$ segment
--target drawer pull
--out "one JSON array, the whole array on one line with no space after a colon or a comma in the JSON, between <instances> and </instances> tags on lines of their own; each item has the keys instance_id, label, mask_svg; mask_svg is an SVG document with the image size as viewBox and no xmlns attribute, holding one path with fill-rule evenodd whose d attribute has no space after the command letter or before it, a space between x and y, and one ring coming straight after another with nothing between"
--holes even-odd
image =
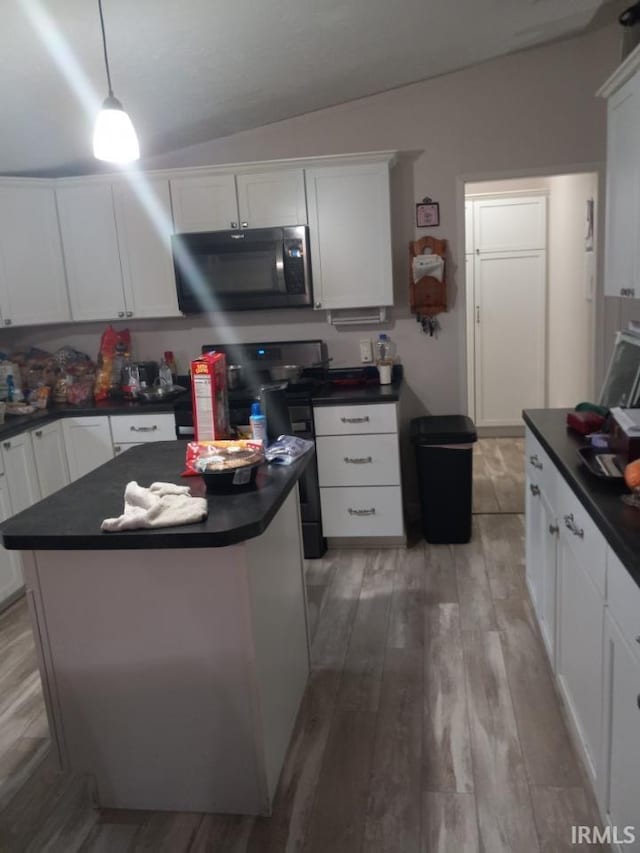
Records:
<instances>
[{"instance_id":1,"label":"drawer pull","mask_svg":"<svg viewBox=\"0 0 640 853\"><path fill-rule=\"evenodd\" d=\"M158 426L154 424L150 426L136 426L134 425L130 426L130 430L136 432L152 432L157 430Z\"/></svg>"},{"instance_id":2,"label":"drawer pull","mask_svg":"<svg viewBox=\"0 0 640 853\"><path fill-rule=\"evenodd\" d=\"M533 496L538 496L540 493L540 488L538 485L534 484L530 484L530 491Z\"/></svg>"},{"instance_id":3,"label":"drawer pull","mask_svg":"<svg viewBox=\"0 0 640 853\"><path fill-rule=\"evenodd\" d=\"M559 532L559 525L557 525L549 524L548 530L551 535L557 535Z\"/></svg>"},{"instance_id":4,"label":"drawer pull","mask_svg":"<svg viewBox=\"0 0 640 853\"><path fill-rule=\"evenodd\" d=\"M572 513L564 516L564 520L565 526L572 534L580 538L584 538L584 530L578 527L575 522L574 516Z\"/></svg>"},{"instance_id":5,"label":"drawer pull","mask_svg":"<svg viewBox=\"0 0 640 853\"><path fill-rule=\"evenodd\" d=\"M373 461L371 456L358 458L352 458L345 456L344 461L345 463L356 464L369 464Z\"/></svg>"},{"instance_id":6,"label":"drawer pull","mask_svg":"<svg viewBox=\"0 0 640 853\"><path fill-rule=\"evenodd\" d=\"M3 442L3 447L8 450L9 449L11 448L11 443L10 441L7 441Z\"/></svg>"},{"instance_id":7,"label":"drawer pull","mask_svg":"<svg viewBox=\"0 0 640 853\"><path fill-rule=\"evenodd\" d=\"M347 424L345 423L353 424L364 423L368 423L370 420L369 416L364 416L362 417L354 417L350 418L346 417L341 417L341 422Z\"/></svg>"},{"instance_id":8,"label":"drawer pull","mask_svg":"<svg viewBox=\"0 0 640 853\"><path fill-rule=\"evenodd\" d=\"M37 438L41 438L43 434L42 430L36 430L34 433L34 434Z\"/></svg>"},{"instance_id":9,"label":"drawer pull","mask_svg":"<svg viewBox=\"0 0 640 853\"><path fill-rule=\"evenodd\" d=\"M351 515L360 516L370 516L375 514L375 508L367 509L357 509L349 508L347 512Z\"/></svg>"},{"instance_id":10,"label":"drawer pull","mask_svg":"<svg viewBox=\"0 0 640 853\"><path fill-rule=\"evenodd\" d=\"M539 459L538 455L536 454L529 456L529 461L532 466L537 469L542 470L543 468L543 463Z\"/></svg>"},{"instance_id":11,"label":"drawer pull","mask_svg":"<svg viewBox=\"0 0 640 853\"><path fill-rule=\"evenodd\" d=\"M639 635L635 638L637 643L640 644L640 635Z\"/></svg>"}]
</instances>

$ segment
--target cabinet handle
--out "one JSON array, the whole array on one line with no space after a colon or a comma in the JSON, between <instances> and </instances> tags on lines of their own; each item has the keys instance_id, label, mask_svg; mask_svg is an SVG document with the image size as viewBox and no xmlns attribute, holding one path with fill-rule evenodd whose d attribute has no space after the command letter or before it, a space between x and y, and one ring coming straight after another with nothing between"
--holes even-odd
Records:
<instances>
[{"instance_id":1,"label":"cabinet handle","mask_svg":"<svg viewBox=\"0 0 640 853\"><path fill-rule=\"evenodd\" d=\"M242 223L241 221L241 227L244 228L248 228L249 224L247 221L243 221Z\"/></svg>"},{"instance_id":2,"label":"cabinet handle","mask_svg":"<svg viewBox=\"0 0 640 853\"><path fill-rule=\"evenodd\" d=\"M535 454L529 457L530 464L535 468L539 470L543 470L543 463L538 459L540 458Z\"/></svg>"},{"instance_id":3,"label":"cabinet handle","mask_svg":"<svg viewBox=\"0 0 640 853\"><path fill-rule=\"evenodd\" d=\"M639 635L635 638L637 643L640 644L640 635Z\"/></svg>"},{"instance_id":4,"label":"cabinet handle","mask_svg":"<svg viewBox=\"0 0 640 853\"><path fill-rule=\"evenodd\" d=\"M557 535L559 532L559 525L556 525L550 524L548 528L550 534L553 535Z\"/></svg>"},{"instance_id":5,"label":"cabinet handle","mask_svg":"<svg viewBox=\"0 0 640 853\"><path fill-rule=\"evenodd\" d=\"M122 449L120 445L114 445L113 450L114 450L114 454L118 454L120 453Z\"/></svg>"},{"instance_id":6,"label":"cabinet handle","mask_svg":"<svg viewBox=\"0 0 640 853\"><path fill-rule=\"evenodd\" d=\"M321 309L322 307L322 303L318 301L314 303L314 308L317 309Z\"/></svg>"},{"instance_id":7,"label":"cabinet handle","mask_svg":"<svg viewBox=\"0 0 640 853\"><path fill-rule=\"evenodd\" d=\"M10 319L5 319L4 321L4 325L7 326L11 326L12 324L12 320Z\"/></svg>"},{"instance_id":8,"label":"cabinet handle","mask_svg":"<svg viewBox=\"0 0 640 853\"><path fill-rule=\"evenodd\" d=\"M5 476L5 472L4 471L0 471L0 477L4 477Z\"/></svg>"},{"instance_id":9,"label":"cabinet handle","mask_svg":"<svg viewBox=\"0 0 640 853\"><path fill-rule=\"evenodd\" d=\"M577 536L580 538L584 538L584 530L578 527L575 522L574 516L572 513L564 516L564 520L565 526L572 534Z\"/></svg>"},{"instance_id":10,"label":"cabinet handle","mask_svg":"<svg viewBox=\"0 0 640 853\"><path fill-rule=\"evenodd\" d=\"M11 443L10 441L7 441L3 442L3 447L8 450L9 449L11 448Z\"/></svg>"},{"instance_id":11,"label":"cabinet handle","mask_svg":"<svg viewBox=\"0 0 640 853\"><path fill-rule=\"evenodd\" d=\"M540 493L540 488L538 485L534 484L530 484L530 491L533 496L538 496Z\"/></svg>"},{"instance_id":12,"label":"cabinet handle","mask_svg":"<svg viewBox=\"0 0 640 853\"><path fill-rule=\"evenodd\" d=\"M230 224L231 229L237 229L238 227L238 223L233 221L231 221Z\"/></svg>"},{"instance_id":13,"label":"cabinet handle","mask_svg":"<svg viewBox=\"0 0 640 853\"><path fill-rule=\"evenodd\" d=\"M156 424L149 426L136 426L134 425L130 426L130 430L136 432L150 432L155 431L159 428Z\"/></svg>"},{"instance_id":14,"label":"cabinet handle","mask_svg":"<svg viewBox=\"0 0 640 853\"><path fill-rule=\"evenodd\" d=\"M42 430L36 430L34 433L35 437L40 438L43 436Z\"/></svg>"},{"instance_id":15,"label":"cabinet handle","mask_svg":"<svg viewBox=\"0 0 640 853\"><path fill-rule=\"evenodd\" d=\"M640 710L640 694L638 694L637 699L637 705Z\"/></svg>"},{"instance_id":16,"label":"cabinet handle","mask_svg":"<svg viewBox=\"0 0 640 853\"><path fill-rule=\"evenodd\" d=\"M128 310L127 312L126 310L126 317L130 318L131 317L133 316L133 311Z\"/></svg>"},{"instance_id":17,"label":"cabinet handle","mask_svg":"<svg viewBox=\"0 0 640 853\"><path fill-rule=\"evenodd\" d=\"M620 296L625 297L629 297L633 298L635 295L635 289L633 288L621 288L620 291Z\"/></svg>"},{"instance_id":18,"label":"cabinet handle","mask_svg":"<svg viewBox=\"0 0 640 853\"><path fill-rule=\"evenodd\" d=\"M352 458L345 456L344 461L345 463L358 464L363 464L372 463L372 458L371 456L359 458Z\"/></svg>"},{"instance_id":19,"label":"cabinet handle","mask_svg":"<svg viewBox=\"0 0 640 853\"><path fill-rule=\"evenodd\" d=\"M375 514L375 508L367 509L360 509L348 508L348 513L353 516L353 515L358 516L369 516Z\"/></svg>"},{"instance_id":20,"label":"cabinet handle","mask_svg":"<svg viewBox=\"0 0 640 853\"><path fill-rule=\"evenodd\" d=\"M353 417L355 418L341 417L341 423L348 423L352 424L361 423L367 423L370 419L368 415L363 417Z\"/></svg>"},{"instance_id":21,"label":"cabinet handle","mask_svg":"<svg viewBox=\"0 0 640 853\"><path fill-rule=\"evenodd\" d=\"M120 318L123 318L125 316L125 312L123 311L119 311L117 316Z\"/></svg>"}]
</instances>

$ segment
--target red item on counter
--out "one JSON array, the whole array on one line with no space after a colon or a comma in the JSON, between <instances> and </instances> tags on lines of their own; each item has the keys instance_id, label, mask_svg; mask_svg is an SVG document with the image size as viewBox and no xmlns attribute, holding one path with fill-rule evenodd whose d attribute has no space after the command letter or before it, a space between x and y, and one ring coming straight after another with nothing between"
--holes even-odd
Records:
<instances>
[{"instance_id":1,"label":"red item on counter","mask_svg":"<svg viewBox=\"0 0 640 853\"><path fill-rule=\"evenodd\" d=\"M574 411L568 413L566 418L567 426L574 431L581 435L585 436L591 433L599 431L605 422L605 418L597 413L590 411Z\"/></svg>"},{"instance_id":2,"label":"red item on counter","mask_svg":"<svg viewBox=\"0 0 640 853\"><path fill-rule=\"evenodd\" d=\"M191 381L195 435L196 441L216 440L229 438L229 422L226 371L226 359L225 354L213 351L205 354L191 362Z\"/></svg>"}]
</instances>

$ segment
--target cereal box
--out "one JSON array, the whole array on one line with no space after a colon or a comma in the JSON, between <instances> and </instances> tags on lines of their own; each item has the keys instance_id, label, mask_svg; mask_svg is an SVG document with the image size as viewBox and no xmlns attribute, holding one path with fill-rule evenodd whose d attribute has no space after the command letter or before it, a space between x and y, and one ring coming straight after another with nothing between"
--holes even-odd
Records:
<instances>
[{"instance_id":1,"label":"cereal box","mask_svg":"<svg viewBox=\"0 0 640 853\"><path fill-rule=\"evenodd\" d=\"M229 438L229 421L226 376L226 356L222 353L212 351L191 362L191 380L195 434L196 441L216 440Z\"/></svg>"}]
</instances>

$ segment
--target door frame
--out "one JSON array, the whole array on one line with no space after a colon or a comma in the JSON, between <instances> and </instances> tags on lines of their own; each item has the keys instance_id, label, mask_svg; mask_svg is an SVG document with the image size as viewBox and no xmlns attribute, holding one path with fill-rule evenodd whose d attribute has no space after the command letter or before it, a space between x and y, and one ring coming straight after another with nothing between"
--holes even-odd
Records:
<instances>
[{"instance_id":1,"label":"door frame","mask_svg":"<svg viewBox=\"0 0 640 853\"><path fill-rule=\"evenodd\" d=\"M475 422L477 414L476 405L476 351L475 328L475 287L476 283L475 266L476 251L471 254L473 266L472 278L474 286L473 290L467 286L467 273L466 232L464 245L465 253L465 260L466 344L466 370L467 408L468 416ZM547 351L548 301L547 297L548 281L548 261L549 189L537 189L529 190L524 189L504 191L465 194L463 199L466 205L466 201L510 199L537 197L546 198L545 227L547 234L545 242L545 278L543 292L543 311L545 327L543 337L544 358L543 373L543 391L545 406L548 398L548 366ZM512 430L514 426L506 424L498 427L489 426L482 429Z\"/></svg>"},{"instance_id":2,"label":"door frame","mask_svg":"<svg viewBox=\"0 0 640 853\"><path fill-rule=\"evenodd\" d=\"M597 173L598 190L595 244L597 266L594 297L593 328L594 351L592 355L593 399L602 382L605 370L604 323L600 321L604 316L604 300L603 287L604 265L603 239L605 218L606 180L606 166L604 162L587 162L537 168L514 169L499 171L462 173L456 176L456 220L457 230L456 253L456 269L463 272L458 277L458 293L464 293L465 305L469 302L466 283L465 208L465 184L520 179L530 179L587 173ZM468 347L469 333L468 317L466 308L463 314L464 328L460 329L460 339L465 341L464 356L459 362L460 410L466 410L470 417L474 417L474 408L469 408L470 392L470 376ZM473 381L473 369L470 375Z\"/></svg>"}]
</instances>

